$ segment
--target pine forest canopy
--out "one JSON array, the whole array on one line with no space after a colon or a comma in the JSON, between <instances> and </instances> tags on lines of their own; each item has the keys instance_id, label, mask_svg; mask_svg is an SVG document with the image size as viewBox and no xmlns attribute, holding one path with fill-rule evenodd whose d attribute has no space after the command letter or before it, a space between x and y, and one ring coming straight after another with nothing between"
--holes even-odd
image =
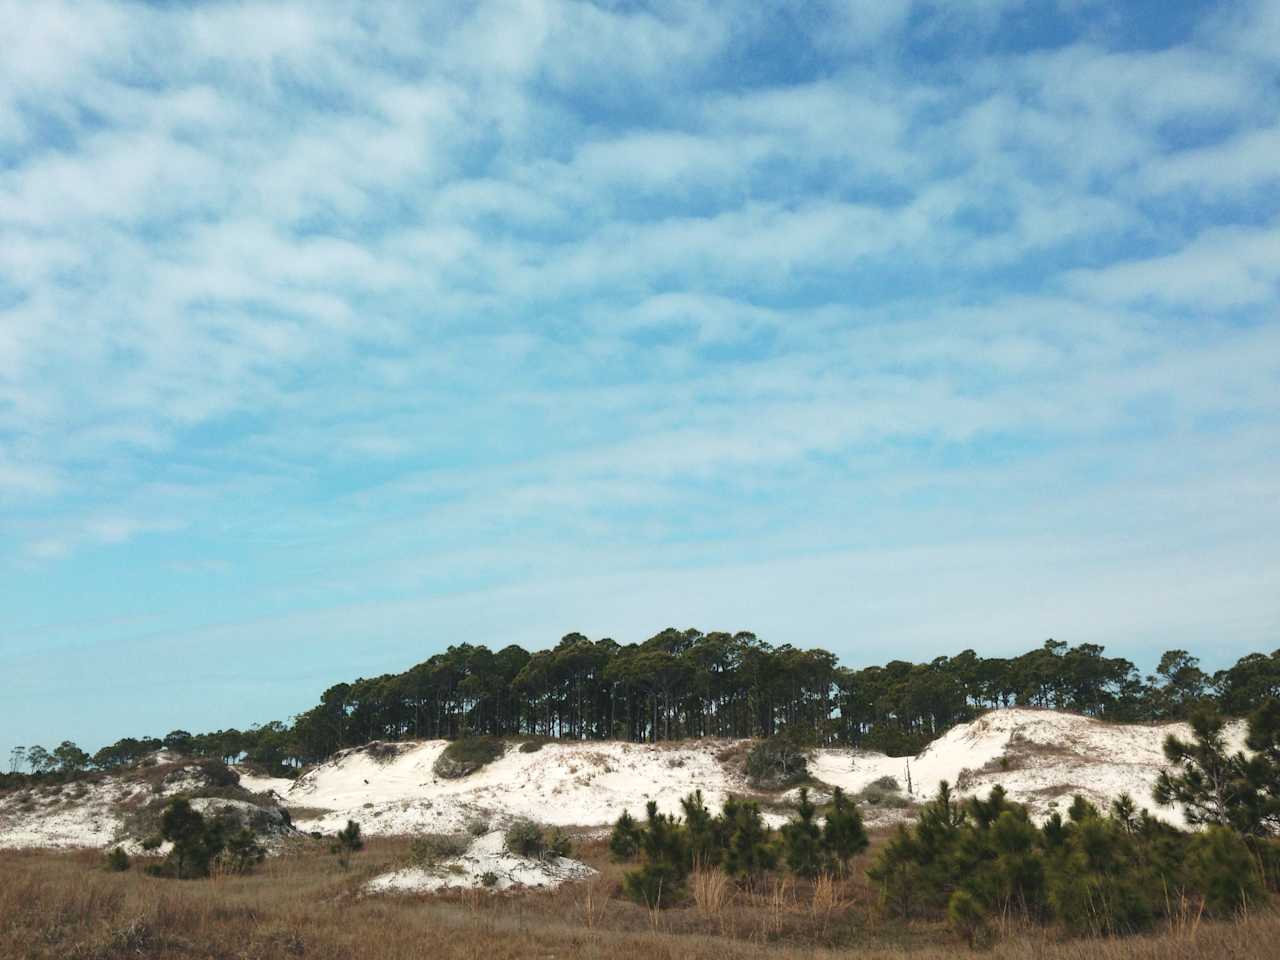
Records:
<instances>
[{"instance_id":1,"label":"pine forest canopy","mask_svg":"<svg viewBox=\"0 0 1280 960\"><path fill-rule=\"evenodd\" d=\"M458 644L400 673L336 684L324 692L318 704L286 723L275 721L243 731L233 729L195 735L179 730L163 738L124 738L89 757L67 741L51 752L34 746L24 758L33 771L109 768L132 762L161 746L200 756L250 760L278 770L322 761L338 750L380 740L455 738L474 735L645 741L706 737L768 737L785 728L812 742L882 750L895 755L912 754L951 727L989 709L1030 706L1072 711L1117 722L1186 718L1196 704L1209 702L1228 715L1243 716L1280 692L1280 652L1247 655L1230 668L1207 675L1195 657L1180 649L1164 653L1153 676L1143 677L1129 659L1107 657L1100 645L1051 641L1019 656L984 658L969 650L923 663L900 661L858 669L842 667L828 650L771 645L753 634L666 629L644 642L627 644L570 633L551 649L531 653L513 644L495 652L482 645Z\"/></svg>"}]
</instances>

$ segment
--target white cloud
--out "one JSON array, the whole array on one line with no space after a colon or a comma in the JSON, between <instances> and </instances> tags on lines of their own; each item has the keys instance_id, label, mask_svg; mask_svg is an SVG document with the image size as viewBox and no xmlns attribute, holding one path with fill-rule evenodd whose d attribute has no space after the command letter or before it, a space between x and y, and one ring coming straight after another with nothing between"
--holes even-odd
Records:
<instances>
[{"instance_id":1,"label":"white cloud","mask_svg":"<svg viewBox=\"0 0 1280 960\"><path fill-rule=\"evenodd\" d=\"M1071 273L1066 280L1073 289L1108 302L1152 302L1190 309L1215 310L1261 305L1275 302L1280 281L1280 231L1273 227L1255 228L1238 227L1209 230L1182 249L1167 255Z\"/></svg>"}]
</instances>

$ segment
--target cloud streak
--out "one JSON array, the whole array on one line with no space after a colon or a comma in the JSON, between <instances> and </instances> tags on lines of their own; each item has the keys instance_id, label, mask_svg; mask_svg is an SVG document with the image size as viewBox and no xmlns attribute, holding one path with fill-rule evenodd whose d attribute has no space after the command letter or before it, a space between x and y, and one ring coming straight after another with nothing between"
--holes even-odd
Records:
<instances>
[{"instance_id":1,"label":"cloud streak","mask_svg":"<svg viewBox=\"0 0 1280 960\"><path fill-rule=\"evenodd\" d=\"M1280 412L1280 284L1274 164L1280 63L1267 45L1274 4L1193 7L1161 24L1099 4L775 3L748 13L716 3L485 2L469 6L262 3L198 5L47 2L38 7L0 1L0 33L19 39L0 67L0 557L6 567L0 659L22 658L32 692L51 683L57 666L36 650L73 596L76 629L103 660L142 637L181 650L217 637L309 628L318 662L341 674L352 638L377 637L389 668L455 638L499 642L588 627L631 640L676 618L746 621L863 661L870 634L926 654L957 644L1017 646L1053 632L1136 648L1166 632L1189 638L1230 604L1239 610L1223 654L1242 653L1275 623L1267 545L1280 531L1262 506L1277 491L1279 451L1265 428ZM1016 603L991 586L1060 540L1071 545L1060 592L1047 570ZM881 613L840 592L841 577L874 581ZM973 572L916 605L923 585L977 556ZM1157 583L1204 578L1163 613ZM792 579L769 600L773 558ZM1126 608L1117 582L1147 598Z\"/></svg>"}]
</instances>

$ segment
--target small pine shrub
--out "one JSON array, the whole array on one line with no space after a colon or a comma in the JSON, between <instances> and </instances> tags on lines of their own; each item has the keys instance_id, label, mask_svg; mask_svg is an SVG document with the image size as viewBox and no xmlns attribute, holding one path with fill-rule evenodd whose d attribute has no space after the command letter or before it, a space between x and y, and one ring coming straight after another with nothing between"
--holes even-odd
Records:
<instances>
[{"instance_id":1,"label":"small pine shrub","mask_svg":"<svg viewBox=\"0 0 1280 960\"><path fill-rule=\"evenodd\" d=\"M350 856L363 849L364 843L359 823L349 819L345 828L338 832L330 846L330 852L337 856L339 865L344 869L348 868L350 861Z\"/></svg>"},{"instance_id":2,"label":"small pine shrub","mask_svg":"<svg viewBox=\"0 0 1280 960\"><path fill-rule=\"evenodd\" d=\"M542 825L526 818L519 818L511 823L505 833L505 846L508 851L518 856L530 858L541 858L547 850L547 838Z\"/></svg>"},{"instance_id":3,"label":"small pine shrub","mask_svg":"<svg viewBox=\"0 0 1280 960\"><path fill-rule=\"evenodd\" d=\"M561 829L557 827L551 833L547 839L546 848L546 856L553 858L566 858L572 855L572 843L570 837Z\"/></svg>"},{"instance_id":4,"label":"small pine shrub","mask_svg":"<svg viewBox=\"0 0 1280 960\"><path fill-rule=\"evenodd\" d=\"M226 848L222 855L222 863L232 872L239 874L248 874L266 858L266 849L258 841L257 836L250 828L243 828L227 838Z\"/></svg>"},{"instance_id":5,"label":"small pine shrub","mask_svg":"<svg viewBox=\"0 0 1280 960\"><path fill-rule=\"evenodd\" d=\"M841 789L837 787L834 791L831 804L822 832L822 843L826 855L840 873L847 875L852 858L865 850L868 845L868 838L861 818L855 806L850 802Z\"/></svg>"},{"instance_id":6,"label":"small pine shrub","mask_svg":"<svg viewBox=\"0 0 1280 960\"><path fill-rule=\"evenodd\" d=\"M802 787L799 792L799 797L795 819L781 828L788 869L797 875L809 878L815 877L827 867L827 859L821 842L822 836L821 829L815 821L816 808L809 797L808 788Z\"/></svg>"},{"instance_id":7,"label":"small pine shrub","mask_svg":"<svg viewBox=\"0 0 1280 960\"><path fill-rule=\"evenodd\" d=\"M642 834L642 830L630 813L624 810L614 825L610 838L609 847L611 856L615 861L622 862L633 861L639 855Z\"/></svg>"},{"instance_id":8,"label":"small pine shrub","mask_svg":"<svg viewBox=\"0 0 1280 960\"><path fill-rule=\"evenodd\" d=\"M480 881L483 886L487 888L491 888L497 885L499 879L496 873L492 871L487 871L480 876Z\"/></svg>"},{"instance_id":9,"label":"small pine shrub","mask_svg":"<svg viewBox=\"0 0 1280 960\"><path fill-rule=\"evenodd\" d=\"M109 851L105 856L105 866L108 871L113 872L123 872L129 870L131 866L131 861L126 852L121 847L116 847Z\"/></svg>"},{"instance_id":10,"label":"small pine shrub","mask_svg":"<svg viewBox=\"0 0 1280 960\"><path fill-rule=\"evenodd\" d=\"M689 857L686 832L676 819L658 812L656 801L647 803L647 820L640 837L643 860L638 868L624 875L624 890L628 896L652 909L672 906L684 899L689 868Z\"/></svg>"},{"instance_id":11,"label":"small pine shrub","mask_svg":"<svg viewBox=\"0 0 1280 960\"><path fill-rule=\"evenodd\" d=\"M1202 893L1207 911L1216 916L1229 916L1262 900L1265 895L1258 868L1245 841L1237 834L1225 827L1211 826L1191 841L1188 859L1189 875L1193 887Z\"/></svg>"}]
</instances>

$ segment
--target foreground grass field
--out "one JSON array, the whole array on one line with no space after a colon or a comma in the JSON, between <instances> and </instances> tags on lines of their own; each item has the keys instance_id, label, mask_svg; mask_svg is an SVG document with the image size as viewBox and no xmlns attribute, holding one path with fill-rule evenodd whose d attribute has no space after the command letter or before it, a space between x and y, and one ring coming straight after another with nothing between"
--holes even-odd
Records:
<instances>
[{"instance_id":1,"label":"foreground grass field","mask_svg":"<svg viewBox=\"0 0 1280 960\"><path fill-rule=\"evenodd\" d=\"M754 892L735 890L716 873L693 880L694 904L656 914L619 897L622 869L608 862L603 842L585 842L576 854L601 871L593 880L554 891L504 895L471 892L433 898L359 896L364 881L403 862L407 842L375 839L345 872L320 844L305 844L269 861L253 876L181 882L152 878L135 869L125 873L106 873L96 853L0 852L0 956L30 958L280 958L563 958L762 958L847 956L941 958L967 952L942 923L905 923L884 918L873 893L860 878L840 883L801 883L781 878ZM1267 910L1235 922L1199 923L1192 917L1147 936L1115 940L1069 940L1042 929L1011 930L986 954L993 957L1079 960L1086 958L1272 958L1280 941L1280 916Z\"/></svg>"}]
</instances>

